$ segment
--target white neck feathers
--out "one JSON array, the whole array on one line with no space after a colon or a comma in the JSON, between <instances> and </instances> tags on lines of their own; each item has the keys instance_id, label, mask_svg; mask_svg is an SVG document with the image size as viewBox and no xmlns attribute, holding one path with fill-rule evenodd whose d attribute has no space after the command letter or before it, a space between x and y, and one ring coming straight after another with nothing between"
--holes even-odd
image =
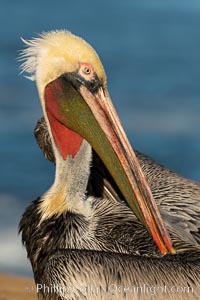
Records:
<instances>
[{"instance_id":1,"label":"white neck feathers","mask_svg":"<svg viewBox=\"0 0 200 300\"><path fill-rule=\"evenodd\" d=\"M91 146L87 143L84 139L79 150L74 158L70 156L67 157L66 161L61 158L56 160L56 169L55 180L53 184L49 190L43 195L40 207L40 211L42 215L42 220L52 217L54 215L58 216L67 211L70 211L76 213L81 213L85 215L89 214L89 208L90 204L85 201L85 195L89 176L90 172L90 166L92 155L92 151Z\"/></svg>"}]
</instances>

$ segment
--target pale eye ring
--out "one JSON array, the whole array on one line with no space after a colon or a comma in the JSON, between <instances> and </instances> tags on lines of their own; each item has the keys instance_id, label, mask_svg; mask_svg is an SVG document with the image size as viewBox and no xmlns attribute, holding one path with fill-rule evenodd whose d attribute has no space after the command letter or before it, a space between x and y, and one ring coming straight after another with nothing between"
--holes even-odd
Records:
<instances>
[{"instance_id":1,"label":"pale eye ring","mask_svg":"<svg viewBox=\"0 0 200 300\"><path fill-rule=\"evenodd\" d=\"M89 67L85 67L84 69L84 73L87 75L90 75L91 73L91 69Z\"/></svg>"}]
</instances>

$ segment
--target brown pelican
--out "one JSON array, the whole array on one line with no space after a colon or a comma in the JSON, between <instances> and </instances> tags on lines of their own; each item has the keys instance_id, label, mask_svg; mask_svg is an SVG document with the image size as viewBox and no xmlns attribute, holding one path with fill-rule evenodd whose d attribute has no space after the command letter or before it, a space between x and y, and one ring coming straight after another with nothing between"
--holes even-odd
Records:
<instances>
[{"instance_id":1,"label":"brown pelican","mask_svg":"<svg viewBox=\"0 0 200 300\"><path fill-rule=\"evenodd\" d=\"M39 38L27 42L29 47L24 53L25 62L22 70L32 73L36 80L44 114L51 140L56 163L56 172L54 184L43 196L32 203L25 212L20 223L20 229L27 252L32 264L35 280L38 285L40 299L134 299L151 299L153 291L144 293L140 290L133 295L133 287L138 287L144 286L157 288L158 283L163 289L167 285L166 291L159 294L161 300L167 293L167 298L171 300L172 288L177 285L191 288L190 292L191 299L199 299L199 278L200 264L189 254L183 265L181 254L176 257L160 258L145 258L142 251L148 255L158 255L152 241L140 223L124 203L116 202L113 196L99 199L86 194L88 180L92 158L91 145L110 173L113 181L119 190L119 197L123 196L138 217L149 230L155 242L163 253L169 251L174 252L162 221L147 184L113 108L106 89L106 81L103 68L96 53L87 43L65 31L46 33ZM176 299L188 299L186 295L176 293ZM110 191L105 185L103 190Z\"/></svg>"}]
</instances>

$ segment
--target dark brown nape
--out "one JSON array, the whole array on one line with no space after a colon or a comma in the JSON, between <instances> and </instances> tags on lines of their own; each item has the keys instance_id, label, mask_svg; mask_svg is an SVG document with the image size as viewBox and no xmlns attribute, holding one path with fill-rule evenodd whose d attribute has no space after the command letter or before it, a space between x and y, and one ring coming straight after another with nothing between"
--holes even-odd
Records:
<instances>
[{"instance_id":1,"label":"dark brown nape","mask_svg":"<svg viewBox=\"0 0 200 300\"><path fill-rule=\"evenodd\" d=\"M51 139L48 130L47 125L43 116L38 121L34 130L34 135L36 140L39 147L42 151L46 159L50 161L55 164L55 159L54 152L53 152Z\"/></svg>"}]
</instances>

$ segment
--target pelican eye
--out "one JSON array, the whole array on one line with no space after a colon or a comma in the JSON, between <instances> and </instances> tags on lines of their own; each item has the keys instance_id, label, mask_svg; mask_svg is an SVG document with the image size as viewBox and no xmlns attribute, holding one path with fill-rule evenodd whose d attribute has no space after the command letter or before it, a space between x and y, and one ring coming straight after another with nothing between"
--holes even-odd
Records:
<instances>
[{"instance_id":1,"label":"pelican eye","mask_svg":"<svg viewBox=\"0 0 200 300\"><path fill-rule=\"evenodd\" d=\"M84 69L84 73L87 75L91 74L91 69L89 67L85 67Z\"/></svg>"}]
</instances>

